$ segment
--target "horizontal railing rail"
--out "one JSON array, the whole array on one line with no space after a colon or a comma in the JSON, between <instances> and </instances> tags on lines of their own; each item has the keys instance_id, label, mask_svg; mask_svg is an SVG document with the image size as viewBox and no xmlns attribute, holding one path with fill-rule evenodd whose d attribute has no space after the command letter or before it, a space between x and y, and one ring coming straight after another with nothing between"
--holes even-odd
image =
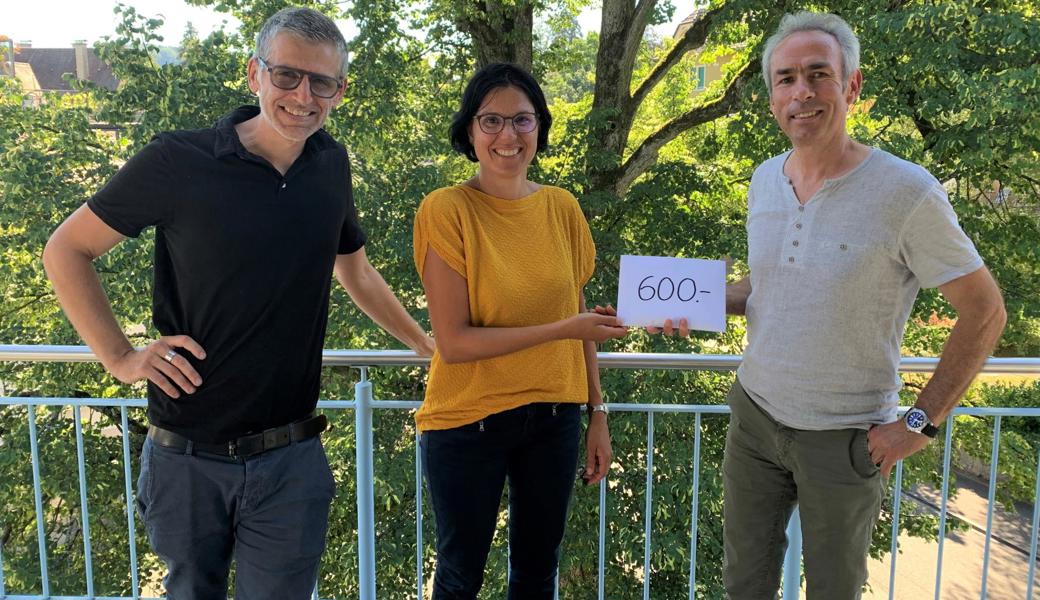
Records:
<instances>
[{"instance_id":1,"label":"horizontal railing rail","mask_svg":"<svg viewBox=\"0 0 1040 600\"><path fill-rule=\"evenodd\" d=\"M740 355L649 353L627 353L599 352L598 358L601 368L622 369L670 369L732 371L738 367L742 359ZM368 367L401 366L427 366L430 360L407 350L324 350L322 357L323 366ZM32 345L0 345L0 362L30 361L35 362L99 362L96 356L88 347L61 345L44 346ZM981 373L991 375L1040 375L1040 358L1000 357L990 357L984 364ZM899 371L906 373L932 373L940 359L932 357L901 357Z\"/></svg>"},{"instance_id":2,"label":"horizontal railing rail","mask_svg":"<svg viewBox=\"0 0 1040 600\"><path fill-rule=\"evenodd\" d=\"M147 406L146 399L0 397L0 405L27 406L43 595L5 594L3 571L3 549L0 545L0 599L22 600L50 598L76 600L102 597L94 596L82 431L80 410L84 407L119 407L121 424L127 526L134 598L141 598L138 581L127 409ZM51 596L48 581L46 543L35 413L36 406L61 406L72 407L76 433L87 592L84 596ZM372 432L372 411L378 409L416 409L421 403L415 400L375 400L368 374L369 367L425 366L429 361L409 351L385 350L325 350L322 365L357 368L361 371L353 400L320 400L319 409L354 409L357 468L359 595L362 600L375 599L375 552ZM610 403L611 411L646 413L647 422L643 598L650 599L650 567L653 494L654 414L687 413L695 416L690 546L690 599L694 597L696 578L696 548L702 415L729 413L728 405ZM983 571L982 595L985 599L993 525L1001 422L1004 417L1040 418L1040 408L980 407L959 407L949 416L945 430L935 598L940 598L944 533L946 527L953 421L960 414L994 419ZM668 369L734 371L740 364L741 356L728 355L599 353L600 367L608 369ZM96 356L86 346L0 345L0 362L97 362ZM800 579L800 526L796 512L788 527L789 547L785 562L784 598L798 598ZM989 358L981 371L986 374L1040 376L1040 358ZM903 468L901 461L894 471L893 519L889 597L894 597ZM1031 599L1040 521L1040 457L1035 490L1028 580L1026 597ZM605 479L599 488L599 515L598 598L604 599L606 487ZM421 507L417 512L416 595L423 597L423 528ZM937 358L903 357L899 371L906 373L929 373L935 370ZM422 507L421 457L416 443L415 485L417 506Z\"/></svg>"}]
</instances>

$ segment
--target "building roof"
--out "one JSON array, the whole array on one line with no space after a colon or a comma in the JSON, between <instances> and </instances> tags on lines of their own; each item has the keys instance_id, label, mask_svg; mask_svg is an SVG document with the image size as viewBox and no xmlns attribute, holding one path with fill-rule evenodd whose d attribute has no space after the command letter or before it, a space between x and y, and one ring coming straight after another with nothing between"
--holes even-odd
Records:
<instances>
[{"instance_id":1,"label":"building roof","mask_svg":"<svg viewBox=\"0 0 1040 600\"><path fill-rule=\"evenodd\" d=\"M15 52L15 62L29 63L42 91L70 91L73 89L63 76L67 73L76 75L76 48L21 48ZM117 87L118 82L109 66L100 60L92 48L85 48L87 60L87 75L86 79L102 87L113 90Z\"/></svg>"},{"instance_id":2,"label":"building roof","mask_svg":"<svg viewBox=\"0 0 1040 600\"><path fill-rule=\"evenodd\" d=\"M15 75L19 81L23 82L23 88L31 86L33 90L42 89L31 67L28 63L16 62L15 64Z\"/></svg>"},{"instance_id":3,"label":"building roof","mask_svg":"<svg viewBox=\"0 0 1040 600\"><path fill-rule=\"evenodd\" d=\"M702 16L708 12L708 9L704 8L700 8L695 10L678 25L672 38L677 39L683 36L687 30L691 28L695 22L699 20Z\"/></svg>"}]
</instances>

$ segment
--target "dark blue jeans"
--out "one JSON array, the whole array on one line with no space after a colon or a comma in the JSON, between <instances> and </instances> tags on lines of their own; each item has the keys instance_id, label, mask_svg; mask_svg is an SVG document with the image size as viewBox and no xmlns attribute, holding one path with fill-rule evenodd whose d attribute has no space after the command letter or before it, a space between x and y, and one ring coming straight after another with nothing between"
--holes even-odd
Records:
<instances>
[{"instance_id":1,"label":"dark blue jeans","mask_svg":"<svg viewBox=\"0 0 1040 600\"><path fill-rule=\"evenodd\" d=\"M481 421L453 429L423 432L421 439L424 471L436 519L437 539L437 561L432 600L475 599L482 585L486 561L494 533L505 481L509 481L509 512L510 570L508 599L513 600L551 600L570 498L576 480L580 419L578 404L532 404L490 416Z\"/></svg>"},{"instance_id":2,"label":"dark blue jeans","mask_svg":"<svg viewBox=\"0 0 1040 600\"><path fill-rule=\"evenodd\" d=\"M151 546L169 569L164 582L169 600L227 600L229 566L233 555L236 562L236 598L283 600L311 598L325 542L328 510L336 488L319 438L311 438L243 460L208 458L165 448L146 438L142 452L136 504L145 524Z\"/></svg>"}]
</instances>

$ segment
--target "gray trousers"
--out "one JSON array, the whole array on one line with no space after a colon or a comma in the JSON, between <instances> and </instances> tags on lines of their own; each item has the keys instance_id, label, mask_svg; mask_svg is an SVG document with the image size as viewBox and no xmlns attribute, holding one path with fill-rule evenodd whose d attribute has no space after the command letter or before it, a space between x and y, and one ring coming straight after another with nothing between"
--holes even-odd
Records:
<instances>
[{"instance_id":1,"label":"gray trousers","mask_svg":"<svg viewBox=\"0 0 1040 600\"><path fill-rule=\"evenodd\" d=\"M787 544L785 529L796 503L800 511L803 540L803 556L808 600L858 600L867 577L867 555L886 486L870 457L865 429L846 429L822 431L797 430L778 424L749 397L737 381L727 397L732 410L724 457L724 583L730 600L764 600L777 598L783 559Z\"/></svg>"},{"instance_id":2,"label":"gray trousers","mask_svg":"<svg viewBox=\"0 0 1040 600\"><path fill-rule=\"evenodd\" d=\"M242 460L197 456L166 448L146 439L142 452L136 505L144 521L151 546L169 569L164 581L168 600L227 600L229 568L233 556L236 563L235 597L244 600L303 600L311 597L325 544L328 512L336 488L320 439L315 437Z\"/></svg>"}]
</instances>

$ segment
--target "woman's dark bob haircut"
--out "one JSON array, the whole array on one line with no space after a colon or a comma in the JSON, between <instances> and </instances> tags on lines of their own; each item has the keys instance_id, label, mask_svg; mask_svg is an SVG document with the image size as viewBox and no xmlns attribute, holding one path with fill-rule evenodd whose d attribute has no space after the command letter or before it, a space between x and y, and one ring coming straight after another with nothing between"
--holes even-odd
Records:
<instances>
[{"instance_id":1,"label":"woman's dark bob haircut","mask_svg":"<svg viewBox=\"0 0 1040 600\"><path fill-rule=\"evenodd\" d=\"M473 144L470 140L469 127L488 93L498 88L513 86L524 92L533 105L538 120L537 139L537 152L545 151L548 144L548 135L552 121L544 95L539 85L532 75L518 65L503 63L492 63L479 70L469 81L463 94L460 109L454 116L449 131L450 140L453 148L474 162L478 161Z\"/></svg>"}]
</instances>

